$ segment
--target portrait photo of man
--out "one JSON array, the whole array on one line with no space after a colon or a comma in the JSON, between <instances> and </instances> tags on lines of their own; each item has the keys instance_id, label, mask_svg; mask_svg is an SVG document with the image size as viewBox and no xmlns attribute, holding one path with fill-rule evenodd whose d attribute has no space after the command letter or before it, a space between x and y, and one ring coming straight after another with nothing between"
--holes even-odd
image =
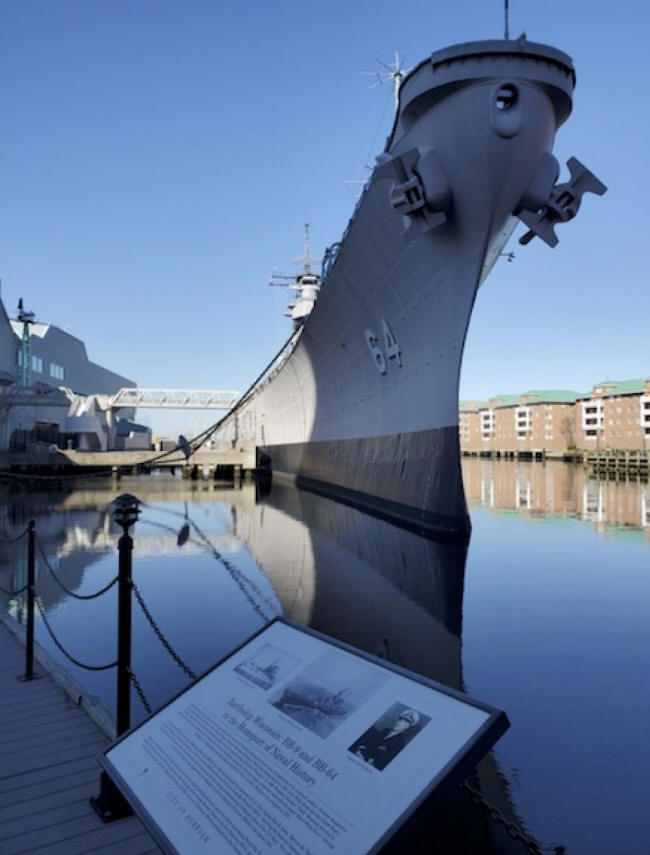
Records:
<instances>
[{"instance_id":1,"label":"portrait photo of man","mask_svg":"<svg viewBox=\"0 0 650 855\"><path fill-rule=\"evenodd\" d=\"M348 748L350 752L378 770L383 770L423 728L431 719L417 711L397 702L385 713Z\"/></svg>"}]
</instances>

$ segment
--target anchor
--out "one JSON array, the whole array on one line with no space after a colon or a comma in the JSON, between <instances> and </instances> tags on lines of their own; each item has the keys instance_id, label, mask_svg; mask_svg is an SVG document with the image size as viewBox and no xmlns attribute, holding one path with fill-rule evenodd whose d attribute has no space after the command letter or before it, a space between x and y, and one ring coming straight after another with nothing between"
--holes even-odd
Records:
<instances>
[{"instance_id":1,"label":"anchor","mask_svg":"<svg viewBox=\"0 0 650 855\"><path fill-rule=\"evenodd\" d=\"M445 222L451 209L451 192L445 175L440 165L433 147L418 146L400 155L390 156L383 154L378 157L374 176L379 180L391 178L394 182L390 192L390 202L394 209L408 219L408 224L401 236L406 240L411 240Z\"/></svg>"},{"instance_id":2,"label":"anchor","mask_svg":"<svg viewBox=\"0 0 650 855\"><path fill-rule=\"evenodd\" d=\"M520 244L527 245L536 235L553 248L559 242L554 230L555 224L567 222L575 217L581 204L584 193L589 192L602 196L608 189L597 177L578 160L572 156L567 162L571 177L569 182L555 185L551 190L547 200L540 208L534 211L522 209L514 211L529 229L519 240ZM548 163L544 162L545 172L548 172Z\"/></svg>"}]
</instances>

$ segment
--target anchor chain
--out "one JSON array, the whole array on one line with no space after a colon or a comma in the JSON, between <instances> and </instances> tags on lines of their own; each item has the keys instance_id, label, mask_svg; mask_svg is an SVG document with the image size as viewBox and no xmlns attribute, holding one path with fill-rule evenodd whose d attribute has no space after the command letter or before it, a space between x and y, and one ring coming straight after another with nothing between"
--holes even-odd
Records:
<instances>
[{"instance_id":1,"label":"anchor chain","mask_svg":"<svg viewBox=\"0 0 650 855\"><path fill-rule=\"evenodd\" d=\"M139 590L134 582L131 580L131 586L142 611L151 627L161 643L171 657L190 679L194 680L197 676L175 651L167 640L148 609Z\"/></svg>"},{"instance_id":2,"label":"anchor chain","mask_svg":"<svg viewBox=\"0 0 650 855\"><path fill-rule=\"evenodd\" d=\"M523 843L532 855L543 855L542 850L537 842L523 832L521 828L515 823L509 820L498 808L486 801L480 792L464 781L461 786L469 795L473 802L480 807L489 819L504 826L509 836Z\"/></svg>"}]
</instances>

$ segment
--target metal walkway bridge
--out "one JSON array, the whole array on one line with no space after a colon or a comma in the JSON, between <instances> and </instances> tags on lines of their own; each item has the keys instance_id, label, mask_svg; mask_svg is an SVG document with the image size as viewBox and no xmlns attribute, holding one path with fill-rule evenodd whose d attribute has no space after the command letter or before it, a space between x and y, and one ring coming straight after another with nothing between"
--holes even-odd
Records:
<instances>
[{"instance_id":1,"label":"metal walkway bridge","mask_svg":"<svg viewBox=\"0 0 650 855\"><path fill-rule=\"evenodd\" d=\"M238 391L171 389L140 388L122 388L109 398L109 408L116 409L127 407L148 408L186 409L207 409L230 410L242 394Z\"/></svg>"}]
</instances>

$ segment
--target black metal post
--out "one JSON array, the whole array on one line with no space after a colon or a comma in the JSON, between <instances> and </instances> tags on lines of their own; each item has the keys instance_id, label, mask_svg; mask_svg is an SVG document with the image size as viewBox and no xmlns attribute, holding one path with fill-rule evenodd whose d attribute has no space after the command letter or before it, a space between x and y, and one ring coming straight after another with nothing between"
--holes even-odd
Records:
<instances>
[{"instance_id":1,"label":"black metal post","mask_svg":"<svg viewBox=\"0 0 650 855\"><path fill-rule=\"evenodd\" d=\"M132 558L133 541L126 526L118 544L119 556L118 587L118 623L117 646L117 688L116 711L116 732L117 738L130 729L130 705L131 685L130 680L131 658L131 626L132 620L131 605Z\"/></svg>"},{"instance_id":2,"label":"black metal post","mask_svg":"<svg viewBox=\"0 0 650 855\"><path fill-rule=\"evenodd\" d=\"M27 619L25 645L25 673L17 678L21 681L28 681L40 678L42 675L34 672L34 622L35 578L35 520L30 520L28 524L28 545L27 568Z\"/></svg>"},{"instance_id":3,"label":"black metal post","mask_svg":"<svg viewBox=\"0 0 650 855\"><path fill-rule=\"evenodd\" d=\"M34 604L35 582L35 524L34 520L30 520L28 526L28 561L27 616L26 649L25 680L33 679L34 673L33 663L34 659Z\"/></svg>"},{"instance_id":4,"label":"black metal post","mask_svg":"<svg viewBox=\"0 0 650 855\"><path fill-rule=\"evenodd\" d=\"M137 521L139 510L139 500L131 494L122 494L113 501L115 521L122 527L123 533L118 543L118 613L117 660L116 736L119 737L130 729L130 709L131 637L132 633L131 602L133 541L128 532L130 526ZM131 815L132 809L115 784L106 772L102 772L100 778L100 794L90 799L90 803L104 823L109 822Z\"/></svg>"}]
</instances>

